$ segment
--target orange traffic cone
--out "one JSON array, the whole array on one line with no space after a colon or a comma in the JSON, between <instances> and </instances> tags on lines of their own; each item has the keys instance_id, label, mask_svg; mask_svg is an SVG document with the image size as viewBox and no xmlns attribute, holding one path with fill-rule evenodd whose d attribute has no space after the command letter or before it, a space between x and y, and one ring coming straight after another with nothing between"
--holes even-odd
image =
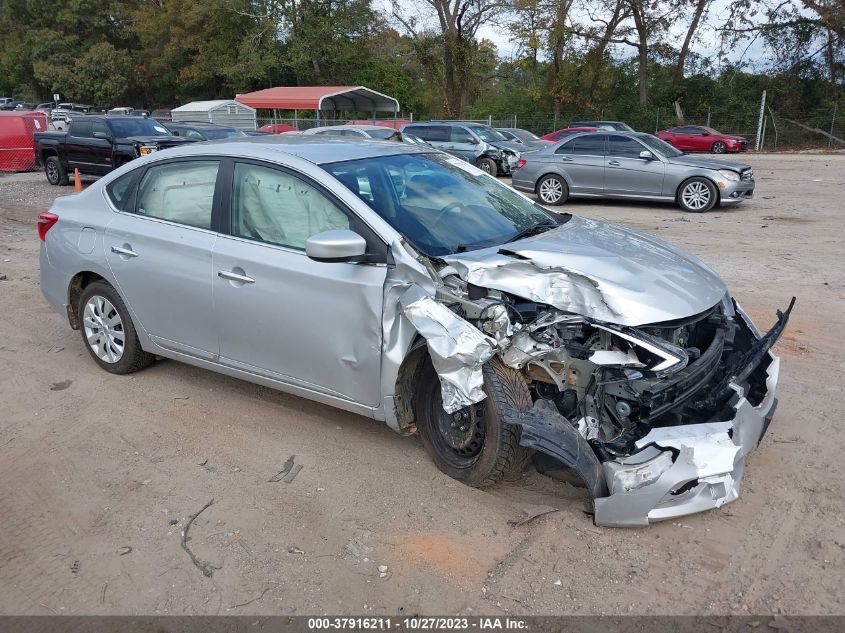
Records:
<instances>
[{"instance_id":1,"label":"orange traffic cone","mask_svg":"<svg viewBox=\"0 0 845 633\"><path fill-rule=\"evenodd\" d=\"M83 189L81 183L80 174L78 168L74 168L74 192L81 192Z\"/></svg>"}]
</instances>

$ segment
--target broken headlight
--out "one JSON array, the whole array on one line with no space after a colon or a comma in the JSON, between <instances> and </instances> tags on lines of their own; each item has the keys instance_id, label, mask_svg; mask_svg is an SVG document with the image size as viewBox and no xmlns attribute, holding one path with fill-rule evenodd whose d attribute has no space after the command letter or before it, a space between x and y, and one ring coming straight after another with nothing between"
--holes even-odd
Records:
<instances>
[{"instance_id":1,"label":"broken headlight","mask_svg":"<svg viewBox=\"0 0 845 633\"><path fill-rule=\"evenodd\" d=\"M684 349L654 336L633 328L593 323L596 327L609 332L631 346L642 367L656 373L663 373L672 372L685 368L688 362L688 356ZM633 366L630 354L626 354L626 362L603 364L619 364Z\"/></svg>"}]
</instances>

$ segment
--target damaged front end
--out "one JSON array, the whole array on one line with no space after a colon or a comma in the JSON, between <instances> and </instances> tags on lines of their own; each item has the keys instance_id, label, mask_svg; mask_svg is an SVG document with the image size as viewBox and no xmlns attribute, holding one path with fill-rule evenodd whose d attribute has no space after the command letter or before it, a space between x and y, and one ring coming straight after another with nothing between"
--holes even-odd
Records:
<instances>
[{"instance_id":1,"label":"damaged front end","mask_svg":"<svg viewBox=\"0 0 845 633\"><path fill-rule=\"evenodd\" d=\"M433 295L412 284L399 301L403 313L427 342L434 367L441 381L444 408L449 414L484 399L482 365L494 356L523 375L534 401L533 409L509 412L508 423L520 427L520 443L545 457L536 463L542 470L571 469L580 477L593 498L597 525L636 526L721 506L737 498L747 453L759 443L774 413L779 360L769 351L786 326L794 300L769 332L763 336L729 296L694 315L645 325L628 323L620 316L627 310L589 276L562 269L540 269L524 258L506 266L474 268L459 259L440 261Z\"/></svg>"}]
</instances>

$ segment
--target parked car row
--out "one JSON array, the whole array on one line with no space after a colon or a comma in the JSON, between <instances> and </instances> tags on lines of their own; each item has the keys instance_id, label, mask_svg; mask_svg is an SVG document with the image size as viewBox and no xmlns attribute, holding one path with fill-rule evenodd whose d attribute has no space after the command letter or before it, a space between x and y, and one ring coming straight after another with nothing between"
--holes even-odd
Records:
<instances>
[{"instance_id":1,"label":"parked car row","mask_svg":"<svg viewBox=\"0 0 845 633\"><path fill-rule=\"evenodd\" d=\"M751 167L746 164L692 156L679 149L685 134L675 134L673 144L649 134L633 132L621 121L579 121L576 126L554 133L556 141L539 138L527 131L516 128L496 129L470 121L430 121L405 124L401 131L393 127L365 124L316 127L302 132L285 130L282 134L355 140L371 139L415 144L444 152L473 164L487 174L511 176L513 188L536 195L544 205L563 205L570 197L618 198L674 202L688 212L705 212L717 205L732 205L753 197L755 184ZM205 122L162 122L137 116L119 115L72 117L68 132L43 132L35 135L36 155L45 170L49 182L55 185L66 184L73 168L85 174L101 175L136 157L185 142L210 141L248 136L244 131ZM729 141L723 141L725 151L734 151L740 140ZM252 135L269 134L269 130L255 130ZM720 138L711 130L704 138Z\"/></svg>"}]
</instances>

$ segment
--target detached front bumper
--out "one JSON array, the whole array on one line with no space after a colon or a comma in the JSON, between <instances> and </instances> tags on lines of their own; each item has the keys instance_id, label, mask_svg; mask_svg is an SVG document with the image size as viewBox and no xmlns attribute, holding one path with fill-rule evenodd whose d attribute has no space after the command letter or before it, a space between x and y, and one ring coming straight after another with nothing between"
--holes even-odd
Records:
<instances>
[{"instance_id":1,"label":"detached front bumper","mask_svg":"<svg viewBox=\"0 0 845 633\"><path fill-rule=\"evenodd\" d=\"M719 507L738 498L747 454L757 446L767 429L777 407L776 388L780 360L772 355L767 371L766 384L767 392L759 405L753 406L746 398L741 387L731 384L739 397L733 406L735 413L732 420L654 429L635 444L639 451L625 458L604 463L603 468L610 494L606 497L594 499L596 525L620 527L645 526L652 522L674 518ZM654 474L662 469L659 476L654 479Z\"/></svg>"}]
</instances>

